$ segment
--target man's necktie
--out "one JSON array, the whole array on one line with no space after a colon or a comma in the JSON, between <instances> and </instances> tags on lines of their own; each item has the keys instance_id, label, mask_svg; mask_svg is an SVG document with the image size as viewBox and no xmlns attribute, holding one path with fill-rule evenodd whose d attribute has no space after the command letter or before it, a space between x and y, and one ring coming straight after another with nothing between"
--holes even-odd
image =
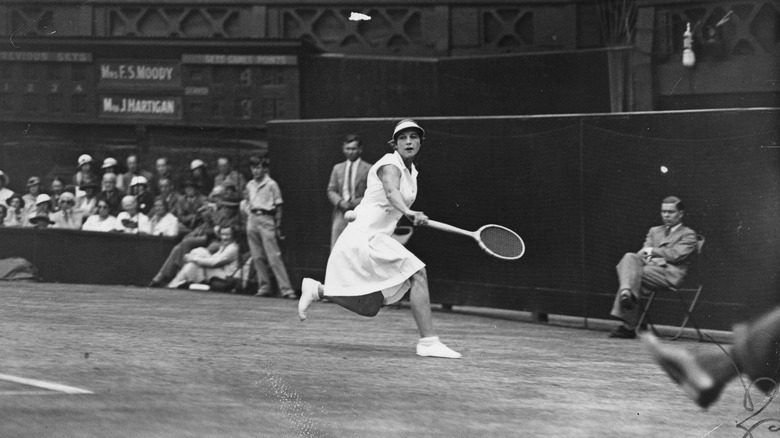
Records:
<instances>
[{"instance_id":1,"label":"man's necktie","mask_svg":"<svg viewBox=\"0 0 780 438\"><path fill-rule=\"evenodd\" d=\"M348 177L349 177L348 181L349 193L350 200L354 199L354 186L353 182L354 178L354 172L355 162L351 162L349 168L349 173Z\"/></svg>"},{"instance_id":2,"label":"man's necktie","mask_svg":"<svg viewBox=\"0 0 780 438\"><path fill-rule=\"evenodd\" d=\"M342 193L342 197L347 201L351 200L353 193L351 179L352 181L352 172L353 162L347 160L346 165L345 174Z\"/></svg>"},{"instance_id":3,"label":"man's necktie","mask_svg":"<svg viewBox=\"0 0 780 438\"><path fill-rule=\"evenodd\" d=\"M671 227L667 226L666 226L664 231L665 233L665 237L668 237L670 233Z\"/></svg>"}]
</instances>

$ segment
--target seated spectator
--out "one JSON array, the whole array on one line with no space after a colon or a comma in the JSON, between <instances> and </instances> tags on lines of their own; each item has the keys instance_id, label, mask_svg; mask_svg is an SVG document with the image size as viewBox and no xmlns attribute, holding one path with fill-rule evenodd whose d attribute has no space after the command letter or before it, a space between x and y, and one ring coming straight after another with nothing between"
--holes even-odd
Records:
<instances>
[{"instance_id":1,"label":"seated spectator","mask_svg":"<svg viewBox=\"0 0 780 438\"><path fill-rule=\"evenodd\" d=\"M99 185L94 181L91 180L86 182L82 185L80 193L76 200L76 209L85 219L97 213L97 206Z\"/></svg>"},{"instance_id":2,"label":"seated spectator","mask_svg":"<svg viewBox=\"0 0 780 438\"><path fill-rule=\"evenodd\" d=\"M235 185L228 183L223 186L224 188L224 196L229 196L240 195Z\"/></svg>"},{"instance_id":3,"label":"seated spectator","mask_svg":"<svg viewBox=\"0 0 780 438\"><path fill-rule=\"evenodd\" d=\"M95 176L92 167L93 163L93 159L89 154L84 154L79 157L77 163L78 169L77 173L73 176L72 180L72 184L77 187L79 187L87 180L94 180Z\"/></svg>"},{"instance_id":4,"label":"seated spectator","mask_svg":"<svg viewBox=\"0 0 780 438\"><path fill-rule=\"evenodd\" d=\"M22 227L26 226L25 222L27 222L27 216L25 212L25 203L22 197L17 194L14 194L5 201L8 206L8 211L4 219L4 226L9 227Z\"/></svg>"},{"instance_id":5,"label":"seated spectator","mask_svg":"<svg viewBox=\"0 0 780 438\"><path fill-rule=\"evenodd\" d=\"M219 227L219 247L213 254L206 248L195 248L184 256L184 265L172 281L168 284L169 288L185 287L192 283L198 283L215 278L226 279L239 270L239 245L236 240L236 231L231 227Z\"/></svg>"},{"instance_id":6,"label":"seated spectator","mask_svg":"<svg viewBox=\"0 0 780 438\"><path fill-rule=\"evenodd\" d=\"M205 162L199 159L194 159L190 165L190 178L199 193L204 194L210 193L213 187L213 178L209 174Z\"/></svg>"},{"instance_id":7,"label":"seated spectator","mask_svg":"<svg viewBox=\"0 0 780 438\"><path fill-rule=\"evenodd\" d=\"M63 190L63 193L68 192L76 196L77 194L80 190L77 186L70 184L67 184Z\"/></svg>"},{"instance_id":8,"label":"seated spectator","mask_svg":"<svg viewBox=\"0 0 780 438\"><path fill-rule=\"evenodd\" d=\"M101 167L102 174L111 173L117 176L116 187L120 190L125 190L124 182L124 178L120 178L119 166L118 162L115 158L111 157L105 158Z\"/></svg>"},{"instance_id":9,"label":"seated spectator","mask_svg":"<svg viewBox=\"0 0 780 438\"><path fill-rule=\"evenodd\" d=\"M163 178L158 181L159 197L165 202L167 211L178 217L178 205L180 196L176 193L173 181L166 178Z\"/></svg>"},{"instance_id":10,"label":"seated spectator","mask_svg":"<svg viewBox=\"0 0 780 438\"><path fill-rule=\"evenodd\" d=\"M198 213L201 208L207 205L207 198L203 195L197 192L196 188L191 180L187 180L184 184L184 195L179 198L176 211L177 211L180 224L180 231L187 232L198 227L201 218Z\"/></svg>"},{"instance_id":11,"label":"seated spectator","mask_svg":"<svg viewBox=\"0 0 780 438\"><path fill-rule=\"evenodd\" d=\"M199 218L199 225L184 236L181 242L174 247L163 265L150 284L149 287L159 287L171 280L181 268L184 263L183 257L194 248L208 247L210 252L215 252L217 248L216 241L218 228L231 227L236 230L242 230L241 220L238 213L239 197L224 199L219 209L215 211L204 205L198 212ZM240 239L240 232L235 236Z\"/></svg>"},{"instance_id":12,"label":"seated spectator","mask_svg":"<svg viewBox=\"0 0 780 438\"><path fill-rule=\"evenodd\" d=\"M126 195L122 200L122 206L123 210L117 217L117 231L119 231L130 234L151 234L151 227L148 217L139 211L137 201L135 197L131 195Z\"/></svg>"},{"instance_id":13,"label":"seated spectator","mask_svg":"<svg viewBox=\"0 0 780 438\"><path fill-rule=\"evenodd\" d=\"M154 203L154 194L149 189L149 184L145 177L141 176L137 176L131 181L130 190L130 194L136 197L139 211L145 215L148 215L151 210Z\"/></svg>"},{"instance_id":14,"label":"seated spectator","mask_svg":"<svg viewBox=\"0 0 780 438\"><path fill-rule=\"evenodd\" d=\"M37 196L41 193L41 181L39 177L35 176L31 176L28 180L26 185L27 189L27 193L23 195L22 199L23 199L25 207L25 217L24 221L27 223L26 226L32 225L27 222L27 220L36 210L36 200Z\"/></svg>"},{"instance_id":15,"label":"seated spectator","mask_svg":"<svg viewBox=\"0 0 780 438\"><path fill-rule=\"evenodd\" d=\"M214 187L221 185L224 186L230 184L234 185L239 193L242 193L246 184L246 180L240 172L232 169L232 164L229 157L224 156L217 159L217 167L218 173L214 178Z\"/></svg>"},{"instance_id":16,"label":"seated spectator","mask_svg":"<svg viewBox=\"0 0 780 438\"><path fill-rule=\"evenodd\" d=\"M217 207L217 211L213 214L215 223L218 226L233 226L242 231L243 222L240 213L240 207L242 199L240 195L235 194L233 195L227 195L220 200Z\"/></svg>"},{"instance_id":17,"label":"seated spectator","mask_svg":"<svg viewBox=\"0 0 780 438\"><path fill-rule=\"evenodd\" d=\"M207 199L207 203L214 209L216 209L221 199L225 196L226 192L225 186L217 185L212 190L209 194Z\"/></svg>"},{"instance_id":18,"label":"seated spectator","mask_svg":"<svg viewBox=\"0 0 780 438\"><path fill-rule=\"evenodd\" d=\"M117 189L116 186L117 176L110 173L108 173L103 176L102 183L102 191L97 197L98 200L105 200L110 208L112 216L118 216L118 215L122 208L122 200L125 195L123 191Z\"/></svg>"},{"instance_id":19,"label":"seated spectator","mask_svg":"<svg viewBox=\"0 0 780 438\"><path fill-rule=\"evenodd\" d=\"M58 210L59 206L59 198L61 194L65 189L66 184L63 178L59 177L55 177L52 181L50 188L51 211L49 212L54 212Z\"/></svg>"},{"instance_id":20,"label":"seated spectator","mask_svg":"<svg viewBox=\"0 0 780 438\"><path fill-rule=\"evenodd\" d=\"M622 320L623 324L617 327L609 336L615 338L632 339L636 337L636 330L641 311L640 299L655 290L679 286L686 276L690 262L690 255L694 253L697 241L696 232L682 224L685 210L682 201L673 195L663 199L661 206L661 217L663 225L652 227L648 232L642 249L635 253L626 253L616 267L618 276L619 288L614 301L611 315Z\"/></svg>"},{"instance_id":21,"label":"seated spectator","mask_svg":"<svg viewBox=\"0 0 780 438\"><path fill-rule=\"evenodd\" d=\"M59 198L60 210L54 213L50 217L52 224L52 228L69 229L81 229L83 222L83 218L81 213L75 209L76 200L75 195L69 192L63 192Z\"/></svg>"},{"instance_id":22,"label":"seated spectator","mask_svg":"<svg viewBox=\"0 0 780 438\"><path fill-rule=\"evenodd\" d=\"M4 227L4 226L5 219L7 215L7 209L6 205L2 204L0 204L0 227Z\"/></svg>"},{"instance_id":23,"label":"seated spectator","mask_svg":"<svg viewBox=\"0 0 780 438\"><path fill-rule=\"evenodd\" d=\"M103 232L111 232L117 230L119 224L117 218L110 214L110 207L104 199L97 202L97 214L89 216L82 227L82 230L86 231Z\"/></svg>"},{"instance_id":24,"label":"seated spectator","mask_svg":"<svg viewBox=\"0 0 780 438\"><path fill-rule=\"evenodd\" d=\"M2 171L0 171L0 202L5 203L10 196L15 192L7 188L10 181L9 177Z\"/></svg>"},{"instance_id":25,"label":"seated spectator","mask_svg":"<svg viewBox=\"0 0 780 438\"><path fill-rule=\"evenodd\" d=\"M122 182L122 190L128 190L133 177L142 176L147 179L147 181L151 180L153 174L139 167L138 158L136 154L132 154L127 157L126 162L127 172L121 176ZM117 180L117 187L119 187L119 184Z\"/></svg>"},{"instance_id":26,"label":"seated spectator","mask_svg":"<svg viewBox=\"0 0 780 438\"><path fill-rule=\"evenodd\" d=\"M33 227L38 228L46 228L53 223L50 218L53 209L52 198L47 194L40 194L36 199L36 211L28 220Z\"/></svg>"},{"instance_id":27,"label":"seated spectator","mask_svg":"<svg viewBox=\"0 0 780 438\"><path fill-rule=\"evenodd\" d=\"M154 202L150 217L151 231L151 235L173 237L177 237L179 232L178 225L178 219L168 211L166 204L162 198L163 197L157 197Z\"/></svg>"},{"instance_id":28,"label":"seated spectator","mask_svg":"<svg viewBox=\"0 0 780 438\"><path fill-rule=\"evenodd\" d=\"M166 157L159 157L155 163L155 172L152 177L148 182L148 190L154 194L159 194L159 181L162 179L167 179L173 182L175 179L173 175L171 167Z\"/></svg>"}]
</instances>

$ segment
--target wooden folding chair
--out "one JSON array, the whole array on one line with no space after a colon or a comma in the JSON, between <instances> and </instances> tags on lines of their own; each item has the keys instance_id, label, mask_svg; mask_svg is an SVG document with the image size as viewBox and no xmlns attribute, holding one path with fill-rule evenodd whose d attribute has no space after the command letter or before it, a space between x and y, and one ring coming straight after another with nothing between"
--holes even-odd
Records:
<instances>
[{"instance_id":1,"label":"wooden folding chair","mask_svg":"<svg viewBox=\"0 0 780 438\"><path fill-rule=\"evenodd\" d=\"M683 286L688 285L691 287L671 287L664 289L652 290L645 305L637 326L638 331L646 322L656 336L671 340L675 340L681 337L686 326L691 323L695 329L700 342L704 340L703 336L693 317L693 312L702 291L703 287L701 271L703 246L705 241L704 236L697 234L696 257L691 266L684 282ZM678 299L685 313L685 317L677 333L672 336L663 336L658 333L655 327L650 320L649 312L657 293L667 293L672 292ZM685 294L693 294L693 299L689 304L684 297Z\"/></svg>"}]
</instances>

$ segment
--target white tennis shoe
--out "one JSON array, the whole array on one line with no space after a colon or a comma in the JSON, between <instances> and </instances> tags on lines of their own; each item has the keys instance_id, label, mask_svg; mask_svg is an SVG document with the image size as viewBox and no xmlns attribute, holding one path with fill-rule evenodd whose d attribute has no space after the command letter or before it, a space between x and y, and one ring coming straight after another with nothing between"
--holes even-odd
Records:
<instances>
[{"instance_id":1,"label":"white tennis shoe","mask_svg":"<svg viewBox=\"0 0 780 438\"><path fill-rule=\"evenodd\" d=\"M321 283L311 278L304 278L302 282L301 295L298 305L298 313L301 321L305 320L307 317L306 311L314 301L320 301L319 292L319 287Z\"/></svg>"},{"instance_id":2,"label":"white tennis shoe","mask_svg":"<svg viewBox=\"0 0 780 438\"><path fill-rule=\"evenodd\" d=\"M451 349L441 342L438 337L430 337L426 338L421 338L418 342L416 348L416 354L420 356L429 357L434 357L458 359L462 357L461 354Z\"/></svg>"}]
</instances>

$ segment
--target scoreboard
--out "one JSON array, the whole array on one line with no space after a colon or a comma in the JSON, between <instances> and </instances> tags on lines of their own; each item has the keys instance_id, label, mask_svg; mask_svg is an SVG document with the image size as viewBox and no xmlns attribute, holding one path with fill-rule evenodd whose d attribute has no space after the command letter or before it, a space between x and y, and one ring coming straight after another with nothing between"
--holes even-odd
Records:
<instances>
[{"instance_id":1,"label":"scoreboard","mask_svg":"<svg viewBox=\"0 0 780 438\"><path fill-rule=\"evenodd\" d=\"M299 56L314 51L299 41L285 40L172 40L39 38L35 39L14 39L11 45L3 45L0 51L0 121L135 124L197 126L257 127L272 119L295 119L300 117Z\"/></svg>"}]
</instances>

